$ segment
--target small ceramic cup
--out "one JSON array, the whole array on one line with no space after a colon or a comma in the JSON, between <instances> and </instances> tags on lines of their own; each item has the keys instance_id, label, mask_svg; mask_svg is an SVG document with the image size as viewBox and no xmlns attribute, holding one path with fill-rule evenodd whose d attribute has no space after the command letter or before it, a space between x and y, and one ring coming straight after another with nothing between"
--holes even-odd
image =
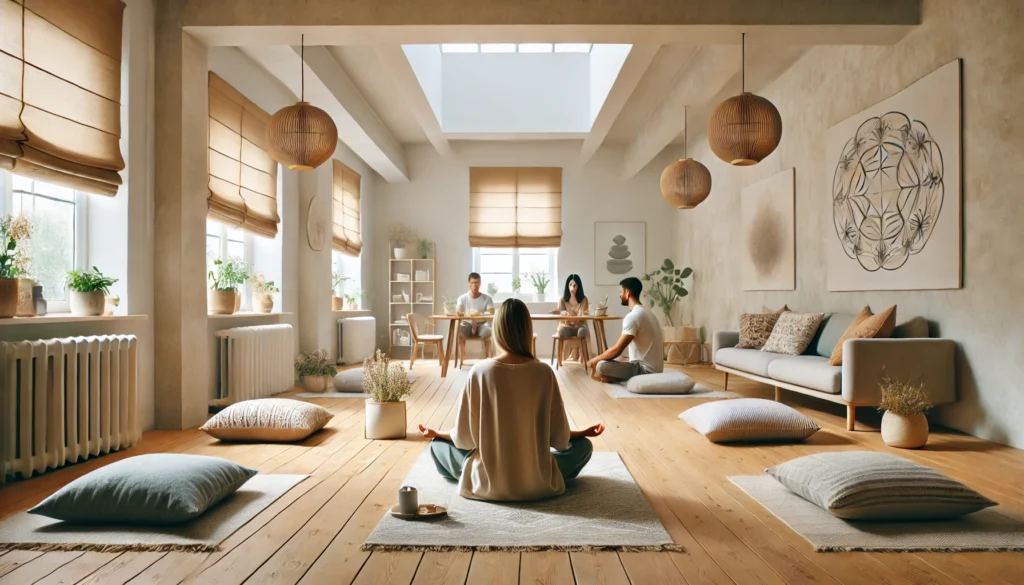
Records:
<instances>
[{"instance_id":1,"label":"small ceramic cup","mask_svg":"<svg viewBox=\"0 0 1024 585\"><path fill-rule=\"evenodd\" d=\"M402 486L398 493L399 512L403 514L413 514L417 513L418 507L418 492L416 488L411 486Z\"/></svg>"}]
</instances>

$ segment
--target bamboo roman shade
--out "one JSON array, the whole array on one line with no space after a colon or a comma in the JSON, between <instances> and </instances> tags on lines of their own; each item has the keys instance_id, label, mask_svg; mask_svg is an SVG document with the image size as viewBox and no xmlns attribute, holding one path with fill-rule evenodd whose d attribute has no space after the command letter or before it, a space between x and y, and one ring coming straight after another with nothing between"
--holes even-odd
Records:
<instances>
[{"instance_id":1,"label":"bamboo roman shade","mask_svg":"<svg viewBox=\"0 0 1024 585\"><path fill-rule=\"evenodd\" d=\"M498 247L547 248L561 246L561 199L562 169L558 167L471 167L470 172L470 220L469 235L470 245L474 247Z\"/></svg>"},{"instance_id":2,"label":"bamboo roman shade","mask_svg":"<svg viewBox=\"0 0 1024 585\"><path fill-rule=\"evenodd\" d=\"M360 215L360 175L350 168L338 161L333 160L333 248L345 254L358 257L362 249Z\"/></svg>"},{"instance_id":3,"label":"bamboo roman shade","mask_svg":"<svg viewBox=\"0 0 1024 585\"><path fill-rule=\"evenodd\" d=\"M90 193L114 196L122 182L118 172L125 167L120 150L121 57L123 2L119 0L0 0L0 167L18 174Z\"/></svg>"},{"instance_id":4,"label":"bamboo roman shade","mask_svg":"<svg viewBox=\"0 0 1024 585\"><path fill-rule=\"evenodd\" d=\"M270 119L269 115L211 71L209 75L209 180L208 217L235 226L256 234L272 238L276 236L280 219L277 210L277 164L268 153L265 142L266 126Z\"/></svg>"}]
</instances>

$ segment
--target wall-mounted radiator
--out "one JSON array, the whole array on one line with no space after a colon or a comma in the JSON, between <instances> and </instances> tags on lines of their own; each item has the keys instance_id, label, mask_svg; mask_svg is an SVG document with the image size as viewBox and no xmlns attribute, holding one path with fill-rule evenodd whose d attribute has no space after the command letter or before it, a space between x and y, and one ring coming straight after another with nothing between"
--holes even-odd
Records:
<instances>
[{"instance_id":1,"label":"wall-mounted radiator","mask_svg":"<svg viewBox=\"0 0 1024 585\"><path fill-rule=\"evenodd\" d=\"M12 473L24 477L134 445L141 439L141 426L139 412L137 340L135 336L109 335L0 343L0 484Z\"/></svg>"},{"instance_id":2,"label":"wall-mounted radiator","mask_svg":"<svg viewBox=\"0 0 1024 585\"><path fill-rule=\"evenodd\" d=\"M292 388L295 380L294 359L294 333L290 324L275 324L227 329L216 332L218 343L217 362L218 398L212 401L212 406L226 406L236 402L278 394Z\"/></svg>"},{"instance_id":3,"label":"wall-mounted radiator","mask_svg":"<svg viewBox=\"0 0 1024 585\"><path fill-rule=\"evenodd\" d=\"M338 364L344 364L361 363L368 357L373 355L375 347L376 326L374 317L350 317L337 320L338 350Z\"/></svg>"}]
</instances>

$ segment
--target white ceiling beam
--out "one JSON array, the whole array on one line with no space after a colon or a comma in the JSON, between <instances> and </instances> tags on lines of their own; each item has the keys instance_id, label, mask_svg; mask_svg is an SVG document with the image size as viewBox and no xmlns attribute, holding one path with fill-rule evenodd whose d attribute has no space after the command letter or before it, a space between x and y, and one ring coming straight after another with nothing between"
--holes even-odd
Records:
<instances>
[{"instance_id":1,"label":"white ceiling beam","mask_svg":"<svg viewBox=\"0 0 1024 585\"><path fill-rule=\"evenodd\" d=\"M406 102L428 139L442 157L447 157L452 153L451 148L442 130L441 125L401 45L383 45L375 48L375 52L394 81L398 90L405 98Z\"/></svg>"},{"instance_id":2,"label":"white ceiling beam","mask_svg":"<svg viewBox=\"0 0 1024 585\"><path fill-rule=\"evenodd\" d=\"M324 47L305 47L305 100L326 111L338 127L339 139L388 182L409 182L409 177L403 149L345 72ZM249 46L241 50L277 78L296 95L302 95L299 48L284 46Z\"/></svg>"},{"instance_id":3,"label":"white ceiling beam","mask_svg":"<svg viewBox=\"0 0 1024 585\"><path fill-rule=\"evenodd\" d=\"M601 108L581 149L580 160L581 165L585 165L603 143L609 131L650 64L662 45L633 45L630 50Z\"/></svg>"}]
</instances>

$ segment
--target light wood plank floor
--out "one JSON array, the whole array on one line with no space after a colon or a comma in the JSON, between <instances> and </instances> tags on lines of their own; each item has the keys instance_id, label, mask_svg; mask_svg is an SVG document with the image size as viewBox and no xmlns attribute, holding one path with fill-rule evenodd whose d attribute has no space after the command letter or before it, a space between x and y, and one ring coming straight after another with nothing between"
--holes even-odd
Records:
<instances>
[{"instance_id":1,"label":"light wood plank floor","mask_svg":"<svg viewBox=\"0 0 1024 585\"><path fill-rule=\"evenodd\" d=\"M733 474L757 474L770 465L819 450L886 449L875 431L879 416L865 409L854 433L845 432L844 411L829 403L784 392L783 400L813 417L824 429L802 444L770 446L719 446L707 442L675 417L700 400L645 399L613 400L575 364L558 371L568 415L577 426L603 421L608 431L594 442L596 449L618 451L668 531L687 551L680 553L366 553L358 549L392 501L397 488L427 443L412 433L406 441L371 441L364 439L361 399L315 399L337 414L327 430L298 445L222 444L196 430L148 432L138 447L0 488L0 517L31 506L74 478L125 456L154 452L195 453L225 457L268 473L305 473L311 476L226 541L221 550L212 554L56 552L11 551L0 555L0 584L150 584L154 583L379 584L698 584L1015 584L1024 583L1024 554L935 554L814 553L808 544L724 478ZM1004 504L1024 509L1024 452L959 434L935 429L925 450L898 453L942 470ZM418 379L408 405L410 430L419 422L442 428L453 423L455 399L465 380L468 367L443 379L434 360L417 362ZM730 388L747 395L771 399L771 388L742 380L730 380ZM706 365L684 369L704 384L720 388L723 376Z\"/></svg>"}]
</instances>

